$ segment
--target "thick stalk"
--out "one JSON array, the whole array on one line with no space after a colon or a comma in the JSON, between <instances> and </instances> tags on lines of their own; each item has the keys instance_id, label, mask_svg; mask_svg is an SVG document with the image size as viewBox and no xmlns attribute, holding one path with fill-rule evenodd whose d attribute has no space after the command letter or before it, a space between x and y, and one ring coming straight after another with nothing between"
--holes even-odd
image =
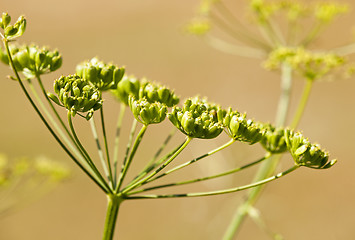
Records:
<instances>
[{"instance_id":1,"label":"thick stalk","mask_svg":"<svg viewBox=\"0 0 355 240\"><path fill-rule=\"evenodd\" d=\"M118 211L121 203L122 203L123 199L121 196L117 195L108 195L107 197L108 203L106 217L105 223L103 236L102 240L111 240L113 239L118 215Z\"/></svg>"},{"instance_id":2,"label":"thick stalk","mask_svg":"<svg viewBox=\"0 0 355 240\"><path fill-rule=\"evenodd\" d=\"M276 127L285 126L289 106L290 96L292 84L292 70L290 66L284 63L281 69L281 93L277 111L276 116ZM253 188L249 191L245 201L238 208L233 218L224 235L223 240L231 240L236 234L248 213L249 208L253 206L259 197L264 185L260 185ZM268 177L272 175L278 164L282 155L273 155L269 162L264 162L260 167L255 177L255 181L259 181Z\"/></svg>"}]
</instances>

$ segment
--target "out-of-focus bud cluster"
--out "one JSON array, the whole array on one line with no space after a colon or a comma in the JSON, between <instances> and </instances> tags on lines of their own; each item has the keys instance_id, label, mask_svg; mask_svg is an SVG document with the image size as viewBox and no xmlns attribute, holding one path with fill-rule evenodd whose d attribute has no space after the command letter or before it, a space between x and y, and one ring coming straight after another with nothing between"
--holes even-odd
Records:
<instances>
[{"instance_id":1,"label":"out-of-focus bud cluster","mask_svg":"<svg viewBox=\"0 0 355 240\"><path fill-rule=\"evenodd\" d=\"M103 102L102 98L101 93L98 89L89 82L83 79L76 75L71 75L67 76L62 76L54 82L54 90L58 97L53 94L48 94L49 98L59 105L64 107L70 112L72 116L75 116L77 112L86 113L88 114L84 117L88 120L91 118L95 110L97 110L102 107Z\"/></svg>"},{"instance_id":2,"label":"out-of-focus bud cluster","mask_svg":"<svg viewBox=\"0 0 355 240\"><path fill-rule=\"evenodd\" d=\"M261 124L263 129L265 130L265 132L260 142L263 147L269 152L273 154L283 153L283 152L287 151L287 146L285 141L284 130L283 128L276 128L270 124Z\"/></svg>"},{"instance_id":3,"label":"out-of-focus bud cluster","mask_svg":"<svg viewBox=\"0 0 355 240\"><path fill-rule=\"evenodd\" d=\"M7 14L9 13L2 13L2 15L0 19L0 29L1 27L4 31L4 37L9 40L12 40L18 37L22 36L25 31L26 27L26 18L25 20L24 16L20 16L16 22L12 25L10 24L11 20L11 17Z\"/></svg>"},{"instance_id":4,"label":"out-of-focus bud cluster","mask_svg":"<svg viewBox=\"0 0 355 240\"><path fill-rule=\"evenodd\" d=\"M266 2L263 0L249 0L249 6L254 14L258 22L262 23L268 20L276 11L280 9L279 3L275 2Z\"/></svg>"},{"instance_id":5,"label":"out-of-focus bud cluster","mask_svg":"<svg viewBox=\"0 0 355 240\"><path fill-rule=\"evenodd\" d=\"M290 130L286 129L285 132L285 139L287 147L291 154L296 164L300 166L305 166L310 168L321 169L325 169L329 168L335 164L336 160L329 161L329 157L328 153L323 151L318 144L311 144L308 139L304 138L300 132L294 132Z\"/></svg>"},{"instance_id":6,"label":"out-of-focus bud cluster","mask_svg":"<svg viewBox=\"0 0 355 240\"><path fill-rule=\"evenodd\" d=\"M40 157L32 159L25 157L10 160L6 155L0 153L0 197L2 200L0 206L0 215L10 209L21 201L28 201L31 199L36 198L36 195L41 195L55 186L60 182L69 178L72 172L64 165L59 162L53 161L44 157Z\"/></svg>"},{"instance_id":7,"label":"out-of-focus bud cluster","mask_svg":"<svg viewBox=\"0 0 355 240\"><path fill-rule=\"evenodd\" d=\"M107 64L101 61L96 57L89 60L91 61L86 61L76 66L76 72L78 76L90 82L94 85L101 91L105 91L111 89L116 89L117 85L124 75L125 70L124 66L120 68L115 65L111 64L112 63Z\"/></svg>"},{"instance_id":8,"label":"out-of-focus bud cluster","mask_svg":"<svg viewBox=\"0 0 355 240\"><path fill-rule=\"evenodd\" d=\"M284 63L288 64L290 66L301 75L307 79L312 80L316 80L322 77L331 71L345 64L347 60L343 57L332 53L318 53L309 51L301 47L294 48L284 47L279 47L270 53L270 54L264 65L268 69L276 69L280 68L281 64Z\"/></svg>"},{"instance_id":9,"label":"out-of-focus bud cluster","mask_svg":"<svg viewBox=\"0 0 355 240\"><path fill-rule=\"evenodd\" d=\"M140 83L139 79L138 79L132 75L130 76L124 76L121 81L117 84L117 88L111 91L111 93L115 96L122 102L127 105L128 105L129 96L134 96L132 97L137 98L139 97Z\"/></svg>"},{"instance_id":10,"label":"out-of-focus bud cluster","mask_svg":"<svg viewBox=\"0 0 355 240\"><path fill-rule=\"evenodd\" d=\"M349 6L345 4L341 4L333 2L325 2L321 3L322 2L315 4L314 13L316 18L321 21L326 23L330 22L336 17L349 11Z\"/></svg>"},{"instance_id":11,"label":"out-of-focus bud cluster","mask_svg":"<svg viewBox=\"0 0 355 240\"><path fill-rule=\"evenodd\" d=\"M135 118L144 125L155 124L162 122L166 117L167 111L167 106L161 102L157 102L157 101L152 103L146 100L148 99L145 98L135 99L135 97L130 95L129 100L129 106Z\"/></svg>"},{"instance_id":12,"label":"out-of-focus bud cluster","mask_svg":"<svg viewBox=\"0 0 355 240\"><path fill-rule=\"evenodd\" d=\"M194 138L209 139L217 137L223 130L223 119L226 112L217 105L209 103L205 100L202 100L197 97L190 99L186 100L182 108L175 106L172 110L168 115L169 120L183 133L188 136Z\"/></svg>"},{"instance_id":13,"label":"out-of-focus bud cluster","mask_svg":"<svg viewBox=\"0 0 355 240\"><path fill-rule=\"evenodd\" d=\"M238 141L246 142L250 144L253 144L260 141L263 136L264 132L265 131L261 128L250 119L246 119L246 114L241 114L237 111L232 111L232 109L229 109L226 115L223 120L223 123L226 128L226 131L229 136L235 140Z\"/></svg>"},{"instance_id":14,"label":"out-of-focus bud cluster","mask_svg":"<svg viewBox=\"0 0 355 240\"><path fill-rule=\"evenodd\" d=\"M37 76L55 71L61 67L62 63L62 57L60 53L56 50L52 51L45 47L40 48L39 46L33 45L28 46L26 45L20 46L14 45L10 45L10 52L12 56L14 65L17 71L21 72L28 78L33 78ZM1 55L1 59L5 64L9 64L9 60L7 54L2 50L0 54Z\"/></svg>"},{"instance_id":15,"label":"out-of-focus bud cluster","mask_svg":"<svg viewBox=\"0 0 355 240\"><path fill-rule=\"evenodd\" d=\"M203 35L207 33L211 29L211 25L209 19L207 18L202 17L198 17L193 19L186 25L186 28L185 28L188 33L198 35Z\"/></svg>"}]
</instances>

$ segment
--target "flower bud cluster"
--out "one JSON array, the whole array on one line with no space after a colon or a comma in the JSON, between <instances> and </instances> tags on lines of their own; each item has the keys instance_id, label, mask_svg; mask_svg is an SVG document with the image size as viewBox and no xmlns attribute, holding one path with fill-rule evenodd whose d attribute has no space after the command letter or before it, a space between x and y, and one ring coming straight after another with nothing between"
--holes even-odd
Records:
<instances>
[{"instance_id":1,"label":"flower bud cluster","mask_svg":"<svg viewBox=\"0 0 355 240\"><path fill-rule=\"evenodd\" d=\"M254 123L251 119L247 119L245 114L241 114L237 111L233 111L229 109L223 120L223 123L226 128L226 131L229 136L235 140L250 143L248 144L253 144L260 141L263 137L264 131L260 126Z\"/></svg>"},{"instance_id":2,"label":"flower bud cluster","mask_svg":"<svg viewBox=\"0 0 355 240\"><path fill-rule=\"evenodd\" d=\"M223 118L226 112L217 105L208 103L206 100L202 100L197 97L190 99L186 100L182 108L175 106L172 110L168 115L169 120L182 132L186 135L193 138L209 139L217 137L223 130Z\"/></svg>"},{"instance_id":3,"label":"flower bud cluster","mask_svg":"<svg viewBox=\"0 0 355 240\"><path fill-rule=\"evenodd\" d=\"M169 107L172 107L179 103L179 97L178 97L173 93L175 92L171 90L166 87L159 84L150 82L146 79L142 79L140 85L139 94L139 98L146 98L148 102L152 103L155 102L159 102L164 104Z\"/></svg>"},{"instance_id":4,"label":"flower bud cluster","mask_svg":"<svg viewBox=\"0 0 355 240\"><path fill-rule=\"evenodd\" d=\"M76 68L76 72L78 76L90 82L94 85L101 91L105 91L111 89L116 89L118 83L122 78L126 69L123 67L120 68L112 64L107 64L99 60L95 57L90 60L91 61L86 61L80 64Z\"/></svg>"},{"instance_id":5,"label":"flower bud cluster","mask_svg":"<svg viewBox=\"0 0 355 240\"><path fill-rule=\"evenodd\" d=\"M163 103L157 102L157 101L152 103L146 100L148 99L144 98L141 98L137 99L133 96L129 96L129 106L135 118L144 125L155 124L162 122L166 117L167 113L167 106Z\"/></svg>"},{"instance_id":6,"label":"flower bud cluster","mask_svg":"<svg viewBox=\"0 0 355 240\"><path fill-rule=\"evenodd\" d=\"M199 17L193 19L188 23L186 27L186 31L191 34L199 35L203 35L210 31L211 27L211 25L208 19L208 18L203 17Z\"/></svg>"},{"instance_id":7,"label":"flower bud cluster","mask_svg":"<svg viewBox=\"0 0 355 240\"><path fill-rule=\"evenodd\" d=\"M132 76L127 76L125 75L122 79L117 85L117 88L111 91L111 93L115 96L122 102L127 105L128 105L129 100L129 96L134 96L132 97L137 98L139 97L140 83L139 79L131 75Z\"/></svg>"},{"instance_id":8,"label":"flower bud cluster","mask_svg":"<svg viewBox=\"0 0 355 240\"><path fill-rule=\"evenodd\" d=\"M331 21L336 17L339 15L346 13L350 10L349 9L348 5L344 4L335 3L327 2L322 2L324 3L319 3L315 5L314 13L316 18L321 21L327 23Z\"/></svg>"},{"instance_id":9,"label":"flower bud cluster","mask_svg":"<svg viewBox=\"0 0 355 240\"><path fill-rule=\"evenodd\" d=\"M59 99L53 94L48 94L49 98L59 105L64 107L70 112L72 116L75 116L77 112L86 113L88 114L84 117L88 120L92 117L94 111L102 107L103 101L101 96L101 92L94 86L89 82L83 79L76 75L71 75L67 76L63 76L58 79L54 83L54 92L58 95Z\"/></svg>"},{"instance_id":10,"label":"flower bud cluster","mask_svg":"<svg viewBox=\"0 0 355 240\"><path fill-rule=\"evenodd\" d=\"M283 153L283 152L287 151L287 146L285 141L284 130L283 128L276 128L270 124L262 124L262 128L265 129L265 133L260 142L263 147L269 152L273 154Z\"/></svg>"},{"instance_id":11,"label":"flower bud cluster","mask_svg":"<svg viewBox=\"0 0 355 240\"><path fill-rule=\"evenodd\" d=\"M319 53L308 51L301 47L294 48L284 47L280 47L271 52L264 65L268 69L276 69L280 68L281 64L285 62L307 79L311 80L315 80L320 78L338 67L342 66L345 62L345 58L341 56L331 53Z\"/></svg>"},{"instance_id":12,"label":"flower bud cluster","mask_svg":"<svg viewBox=\"0 0 355 240\"><path fill-rule=\"evenodd\" d=\"M305 138L303 136L300 132L294 132L290 130L286 129L285 132L285 139L287 147L291 154L296 164L300 166L305 166L310 168L321 169L326 169L332 166L337 162L335 160L328 161L329 157L328 153L323 151L318 144L312 144Z\"/></svg>"},{"instance_id":13,"label":"flower bud cluster","mask_svg":"<svg viewBox=\"0 0 355 240\"><path fill-rule=\"evenodd\" d=\"M4 31L4 37L9 40L15 39L16 38L22 36L25 31L26 27L26 18L25 20L24 16L20 16L16 22L12 25L10 24L11 20L11 17L7 14L9 13L2 13L2 15L0 19L0 29L1 27Z\"/></svg>"},{"instance_id":14,"label":"flower bud cluster","mask_svg":"<svg viewBox=\"0 0 355 240\"><path fill-rule=\"evenodd\" d=\"M23 72L24 75L28 78L33 78L37 76L55 71L61 67L62 63L62 57L60 53L56 50L51 51L45 47L40 48L40 47L35 45L25 46L27 45L19 46L13 45L9 48L12 55L14 65L17 71ZM6 53L7 56L2 56L1 60L7 64L10 64ZM4 52L1 55L5 54Z\"/></svg>"}]
</instances>

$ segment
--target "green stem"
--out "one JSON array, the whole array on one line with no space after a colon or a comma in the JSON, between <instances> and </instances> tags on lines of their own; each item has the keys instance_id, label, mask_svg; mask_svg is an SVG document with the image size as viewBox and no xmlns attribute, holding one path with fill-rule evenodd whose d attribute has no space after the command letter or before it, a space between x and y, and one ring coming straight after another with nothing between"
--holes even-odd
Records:
<instances>
[{"instance_id":1,"label":"green stem","mask_svg":"<svg viewBox=\"0 0 355 240\"><path fill-rule=\"evenodd\" d=\"M121 196L117 195L107 195L107 199L108 201L106 217L104 229L103 240L112 240L114 236L115 229L120 205L124 199Z\"/></svg>"},{"instance_id":2,"label":"green stem","mask_svg":"<svg viewBox=\"0 0 355 240\"><path fill-rule=\"evenodd\" d=\"M247 168L251 167L267 159L270 157L268 153L267 155L257 160L237 168L218 174L201 178L185 181L178 182L169 184L160 185L131 192L128 194L133 194L131 195L138 193L152 190L162 188L174 186L182 185L199 182L216 178L232 174L233 173L235 173Z\"/></svg>"},{"instance_id":3,"label":"green stem","mask_svg":"<svg viewBox=\"0 0 355 240\"><path fill-rule=\"evenodd\" d=\"M107 183L104 179L94 163L93 162L89 155L81 143L75 131L72 120L71 113L72 112L68 111L68 123L74 138L79 147L88 163L91 167L95 174L100 180L103 185L105 185L106 188L109 189L108 192L112 193L112 191L110 187L109 187Z\"/></svg>"},{"instance_id":4,"label":"green stem","mask_svg":"<svg viewBox=\"0 0 355 240\"><path fill-rule=\"evenodd\" d=\"M106 132L104 117L104 114L103 105L100 110L100 114L102 127L102 132L104 140L106 156L107 163L109 174L109 176L111 183L114 184L113 179L113 173L112 171L110 157L108 148L108 144ZM113 186L115 185L111 185Z\"/></svg>"},{"instance_id":5,"label":"green stem","mask_svg":"<svg viewBox=\"0 0 355 240\"><path fill-rule=\"evenodd\" d=\"M290 126L292 130L293 129L296 128L300 121L305 109L307 103L310 95L313 84L313 81L309 79L307 79L299 104L292 122Z\"/></svg>"},{"instance_id":6,"label":"green stem","mask_svg":"<svg viewBox=\"0 0 355 240\"><path fill-rule=\"evenodd\" d=\"M146 132L147 126L148 125L143 125L135 140L135 141L132 147L131 153L130 153L128 158L125 162L118 180L118 185L117 183L116 191L120 190L120 188L122 184L127 172L134 157L139 145L140 144L145 132Z\"/></svg>"},{"instance_id":7,"label":"green stem","mask_svg":"<svg viewBox=\"0 0 355 240\"><path fill-rule=\"evenodd\" d=\"M146 165L143 169L133 180L133 181L137 179L143 175L144 174L149 172L147 171L155 166L157 158L159 157L161 153L165 148L170 141L173 135L176 133L177 129L178 128L173 128L173 129L169 134L153 157Z\"/></svg>"},{"instance_id":8,"label":"green stem","mask_svg":"<svg viewBox=\"0 0 355 240\"><path fill-rule=\"evenodd\" d=\"M184 145L185 141L177 147L172 151L167 154L163 157L157 161L153 163L146 169L137 175L123 190L124 190L139 181L149 173L155 169L158 166L164 162L168 159L174 154Z\"/></svg>"},{"instance_id":9,"label":"green stem","mask_svg":"<svg viewBox=\"0 0 355 240\"><path fill-rule=\"evenodd\" d=\"M118 159L119 147L119 143L121 128L125 112L126 106L124 103L121 103L120 106L120 111L119 116L117 122L116 129L116 133L114 145L114 154L113 165L114 171L113 169L114 175L114 186L116 186L117 182L117 173Z\"/></svg>"},{"instance_id":10,"label":"green stem","mask_svg":"<svg viewBox=\"0 0 355 240\"><path fill-rule=\"evenodd\" d=\"M235 141L236 140L232 139L231 140L219 147L209 152L191 160L175 167L169 170L162 174L150 179L151 180L147 180L146 183L156 180L160 178L176 171L192 164L204 158L212 155L224 149L234 143Z\"/></svg>"},{"instance_id":11,"label":"green stem","mask_svg":"<svg viewBox=\"0 0 355 240\"><path fill-rule=\"evenodd\" d=\"M8 44L8 40L5 38L3 38L3 42L9 59L9 64L12 69L14 72L17 80L26 97L29 101L31 105L40 118L41 120L52 135L58 143L62 148L69 156L90 179L106 193L110 192L108 191L110 190L105 187L105 185L100 182L96 177L96 176L89 172L89 170L84 167L68 149L63 143L57 135L50 126L32 99L25 87L15 67L14 66L12 56L10 52Z\"/></svg>"},{"instance_id":12,"label":"green stem","mask_svg":"<svg viewBox=\"0 0 355 240\"><path fill-rule=\"evenodd\" d=\"M284 62L281 69L281 93L277 111L276 116L276 127L285 126L289 106L290 96L292 84L292 68ZM237 209L234 216L225 233L222 240L232 240L235 235L240 228L245 218L248 213L248 209L253 206L259 197L262 190L263 190L263 186L257 186L248 192L246 199ZM261 165L254 179L257 181L267 178L273 174L280 160L282 155L275 155L271 157L270 161L266 162Z\"/></svg>"},{"instance_id":13,"label":"green stem","mask_svg":"<svg viewBox=\"0 0 355 240\"><path fill-rule=\"evenodd\" d=\"M191 137L187 137L184 143L172 156L157 169L153 172L144 178L132 185L131 185L123 190L122 193L123 194L124 194L135 188L140 186L144 184L150 179L160 172L162 170L170 163L180 154L183 149L185 149L192 139Z\"/></svg>"},{"instance_id":14,"label":"green stem","mask_svg":"<svg viewBox=\"0 0 355 240\"><path fill-rule=\"evenodd\" d=\"M214 191L206 192L190 193L182 194L178 194L156 195L152 195L130 196L125 197L128 199L148 199L167 198L171 198L192 197L199 197L217 195L230 193L244 190L262 185L280 178L294 171L300 167L300 166L296 165L278 174L256 182L242 186L234 188L227 189Z\"/></svg>"},{"instance_id":15,"label":"green stem","mask_svg":"<svg viewBox=\"0 0 355 240\"><path fill-rule=\"evenodd\" d=\"M40 76L36 76L38 82L43 94L51 108L61 125L66 132L67 134L70 138L73 143L74 141L74 140L67 127L64 123L64 122L58 113L51 100L48 98L46 90L41 80ZM57 126L56 122L54 120L50 120L52 121L54 126ZM62 132L60 128L59 127L55 127L58 129L59 133ZM69 142L65 136L64 140L67 142ZM60 134L64 136L66 135L62 134Z\"/></svg>"},{"instance_id":16,"label":"green stem","mask_svg":"<svg viewBox=\"0 0 355 240\"><path fill-rule=\"evenodd\" d=\"M106 177L110 182L112 184L111 178L110 177L109 172L106 165L103 153L98 136L96 128L96 123L95 125L94 117L93 117L89 120L91 128L94 139L96 143L97 148L100 161L104 171ZM84 154L89 158L90 158L88 154L86 153ZM86 152L85 150L82 146L81 149ZM77 140L77 137L76 138Z\"/></svg>"}]
</instances>

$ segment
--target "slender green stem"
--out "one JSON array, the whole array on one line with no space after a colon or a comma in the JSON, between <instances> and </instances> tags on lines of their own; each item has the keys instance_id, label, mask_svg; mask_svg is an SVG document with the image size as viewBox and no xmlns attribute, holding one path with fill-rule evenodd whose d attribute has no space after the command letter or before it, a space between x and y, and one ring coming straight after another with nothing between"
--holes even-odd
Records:
<instances>
[{"instance_id":1,"label":"slender green stem","mask_svg":"<svg viewBox=\"0 0 355 240\"><path fill-rule=\"evenodd\" d=\"M167 154L163 157L157 161L155 162L151 165L144 171L143 171L134 178L123 190L123 191L127 188L128 188L132 185L139 181L149 173L155 169L157 167L168 159L180 149L185 142L185 141L182 143L172 151Z\"/></svg>"},{"instance_id":2,"label":"slender green stem","mask_svg":"<svg viewBox=\"0 0 355 240\"><path fill-rule=\"evenodd\" d=\"M277 111L276 116L276 127L285 126L289 106L290 96L292 84L292 70L290 66L284 63L281 69L281 92ZM232 240L243 223L245 218L248 213L248 209L255 204L261 193L263 187L262 185L256 187L252 189L248 193L245 201L240 205L236 211L234 216L225 233L222 240ZM280 160L282 155L280 154L271 157L270 161L263 163L260 167L254 179L257 181L267 178L273 174Z\"/></svg>"},{"instance_id":3,"label":"slender green stem","mask_svg":"<svg viewBox=\"0 0 355 240\"><path fill-rule=\"evenodd\" d=\"M310 95L313 84L313 81L309 79L306 82L299 104L292 122L290 126L292 129L296 128L300 121L305 109L307 103Z\"/></svg>"},{"instance_id":4,"label":"slender green stem","mask_svg":"<svg viewBox=\"0 0 355 240\"><path fill-rule=\"evenodd\" d=\"M9 59L9 64L13 71L20 86L29 102L44 124L49 131L58 143L69 156L90 179L106 193L108 193L109 189L105 187L105 185L101 183L99 179L97 179L95 175L92 175L89 170L84 167L69 150L63 143L61 140L53 130L48 123L32 99L22 81L15 67L14 66L12 56L10 52L8 44L8 40L5 38L3 38L3 42Z\"/></svg>"},{"instance_id":5,"label":"slender green stem","mask_svg":"<svg viewBox=\"0 0 355 240\"><path fill-rule=\"evenodd\" d=\"M175 167L175 168L169 170L162 174L148 180L145 182L147 183L151 182L176 171L181 169L194 163L204 158L212 155L224 149L234 143L235 141L236 140L232 139L231 140L219 147L214 149L211 151L198 157L191 160Z\"/></svg>"},{"instance_id":6,"label":"slender green stem","mask_svg":"<svg viewBox=\"0 0 355 240\"><path fill-rule=\"evenodd\" d=\"M119 208L124 199L121 196L117 195L111 195L111 194L106 196L108 201L106 217L104 229L103 240L112 240L114 236L115 229L118 215Z\"/></svg>"},{"instance_id":7,"label":"slender green stem","mask_svg":"<svg viewBox=\"0 0 355 240\"><path fill-rule=\"evenodd\" d=\"M36 77L38 82L44 96L51 108L61 125L66 132L67 134L70 138L73 143L74 141L74 140L69 130L62 119L58 113L51 100L48 98L46 90L39 75L37 76ZM57 125L55 121L54 120L50 120L54 123L53 124ZM60 128L58 126L58 131L62 132ZM63 139L69 142L70 141L66 140L66 137ZM62 134L60 134L64 136L66 135Z\"/></svg>"},{"instance_id":8,"label":"slender green stem","mask_svg":"<svg viewBox=\"0 0 355 240\"><path fill-rule=\"evenodd\" d=\"M231 11L226 7L222 1L218 1L214 4L216 5L216 9L220 12L220 15L224 17L227 21L229 21L231 25L233 25L234 28L239 28L241 33L247 38L258 43L267 47L267 45L259 40L259 37L254 34L247 29Z\"/></svg>"},{"instance_id":9,"label":"slender green stem","mask_svg":"<svg viewBox=\"0 0 355 240\"><path fill-rule=\"evenodd\" d=\"M244 35L243 32L238 31L236 30L215 14L211 14L211 18L212 18L214 23L216 23L219 28L232 37L236 40L242 42L246 43L244 44L249 44L262 49L266 51L267 52L271 49L268 45L256 39L250 38L249 37Z\"/></svg>"},{"instance_id":10,"label":"slender green stem","mask_svg":"<svg viewBox=\"0 0 355 240\"><path fill-rule=\"evenodd\" d=\"M28 82L31 92L49 121L51 122L54 128L73 153L78 157L81 163L82 164L86 166L84 167L91 169L91 167L84 158L81 151L79 147L76 143L71 134L58 114L52 104L51 105L57 116L60 121L61 122L62 122L65 127L66 131L72 142L70 141L69 140L52 116L48 111L40 97L39 97L35 88L33 85L31 80L28 80ZM36 80L40 81L39 75ZM43 86L41 87L45 94L45 92ZM49 100L46 94L47 100Z\"/></svg>"},{"instance_id":11,"label":"slender green stem","mask_svg":"<svg viewBox=\"0 0 355 240\"><path fill-rule=\"evenodd\" d=\"M106 156L107 164L110 178L110 182L111 180L112 184L114 184L112 168L111 167L110 154L109 156L108 144L106 132L104 117L104 114L103 105L100 110L100 114L102 127L102 132L104 140Z\"/></svg>"},{"instance_id":12,"label":"slender green stem","mask_svg":"<svg viewBox=\"0 0 355 240\"><path fill-rule=\"evenodd\" d=\"M320 22L318 22L312 29L308 35L303 39L299 45L307 47L319 34L323 28L324 27L324 23Z\"/></svg>"},{"instance_id":13,"label":"slender green stem","mask_svg":"<svg viewBox=\"0 0 355 240\"><path fill-rule=\"evenodd\" d=\"M152 168L155 164L157 159L170 141L173 135L176 133L177 129L178 128L173 128L173 129L169 134L162 144L153 157L146 165L143 169L134 179L135 180L145 173L147 173L147 170Z\"/></svg>"},{"instance_id":14,"label":"slender green stem","mask_svg":"<svg viewBox=\"0 0 355 240\"><path fill-rule=\"evenodd\" d=\"M110 187L109 187L107 183L104 179L94 163L93 162L90 156L85 149L81 143L75 131L72 120L71 113L72 112L68 111L68 123L74 138L80 149L83 153L86 159L93 170L95 174L100 180L103 185L108 189L109 189L108 192L112 193L112 191Z\"/></svg>"},{"instance_id":15,"label":"slender green stem","mask_svg":"<svg viewBox=\"0 0 355 240\"><path fill-rule=\"evenodd\" d=\"M230 175L230 174L238 172L245 169L253 166L269 158L271 156L268 154L263 157L257 160L237 168L218 174L201 178L190 180L184 181L168 184L161 185L155 186L148 188L146 188L139 190L131 192L128 193L131 194L133 194L131 195L138 193L152 190L162 188L174 186L182 185L199 182L217 178L224 176Z\"/></svg>"},{"instance_id":16,"label":"slender green stem","mask_svg":"<svg viewBox=\"0 0 355 240\"><path fill-rule=\"evenodd\" d=\"M171 198L192 197L197 197L208 196L224 194L240 191L266 184L267 183L283 177L299 168L300 166L296 165L278 174L256 182L242 186L234 188L227 189L214 191L204 192L190 193L182 194L178 194L156 195L152 195L130 196L125 197L128 199L148 199L167 198Z\"/></svg>"},{"instance_id":17,"label":"slender green stem","mask_svg":"<svg viewBox=\"0 0 355 240\"><path fill-rule=\"evenodd\" d=\"M117 182L117 171L118 161L119 147L119 143L121 128L124 117L126 106L124 103L121 103L120 106L120 111L119 116L117 122L116 128L116 132L114 144L114 156L113 163L114 181L114 186L116 186Z\"/></svg>"},{"instance_id":18,"label":"slender green stem","mask_svg":"<svg viewBox=\"0 0 355 240\"><path fill-rule=\"evenodd\" d=\"M192 139L191 137L187 137L184 143L174 154L157 169L153 172L144 178L132 185L131 185L123 190L122 193L123 194L124 194L135 188L140 186L144 184L150 179L160 172L162 170L170 163L180 154L182 150L186 148L186 146L190 143Z\"/></svg>"},{"instance_id":19,"label":"slender green stem","mask_svg":"<svg viewBox=\"0 0 355 240\"><path fill-rule=\"evenodd\" d=\"M238 45L229 43L218 38L211 36L211 34L210 34L203 36L203 40L208 44L214 48L218 50L226 53L244 57L262 59L266 57L267 55L266 51L260 50L256 48L245 46Z\"/></svg>"},{"instance_id":20,"label":"slender green stem","mask_svg":"<svg viewBox=\"0 0 355 240\"><path fill-rule=\"evenodd\" d=\"M128 170L133 159L141 141L147 128L147 125L143 125L135 140L135 141L132 147L131 153L130 153L128 158L127 161L124 162L124 165L122 171L118 180L117 189L118 190L119 190L122 184Z\"/></svg>"},{"instance_id":21,"label":"slender green stem","mask_svg":"<svg viewBox=\"0 0 355 240\"><path fill-rule=\"evenodd\" d=\"M96 126L95 121L93 116L89 121L90 123L91 128L94 139L96 143L97 148L100 161L104 171L106 177L110 182L112 185L112 181L110 177L108 169L106 165L103 152L101 147L96 128ZM89 158L90 158L83 147L80 148L85 152L85 155ZM79 145L81 145L80 143Z\"/></svg>"}]
</instances>

